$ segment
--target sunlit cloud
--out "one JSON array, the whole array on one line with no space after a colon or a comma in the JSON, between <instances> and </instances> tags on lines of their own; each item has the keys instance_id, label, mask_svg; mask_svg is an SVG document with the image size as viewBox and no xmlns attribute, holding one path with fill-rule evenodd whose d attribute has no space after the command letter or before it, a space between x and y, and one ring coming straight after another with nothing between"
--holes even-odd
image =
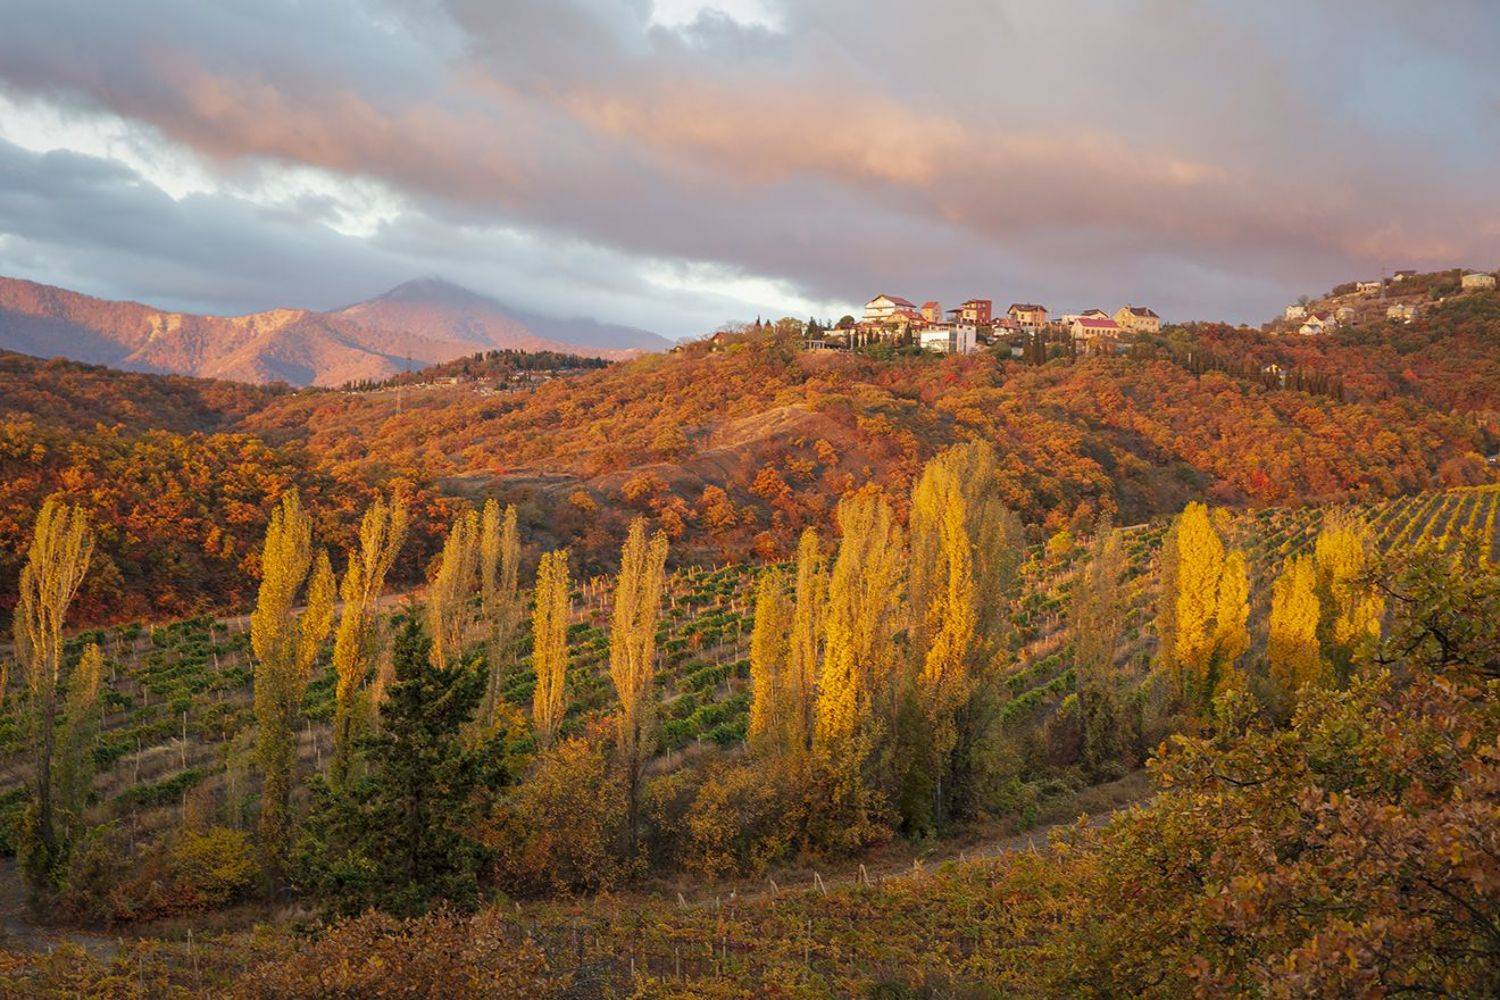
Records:
<instances>
[{"instance_id":1,"label":"sunlit cloud","mask_svg":"<svg viewBox=\"0 0 1500 1000\"><path fill-rule=\"evenodd\" d=\"M273 260L245 262L219 298L273 306L291 294L273 257L297 260L307 247L336 245L341 290L435 272L542 310L584 312L684 335L758 313L829 314L880 290L952 301L975 294L1077 303L1148 302L1169 318L1265 319L1287 298L1385 267L1491 266L1500 256L1500 197L1492 166L1500 151L1500 74L1492 57L1500 22L1483 3L1455 4L1462 31L1390 4L1122 5L1097 0L1041 5L954 0L921 13L895 0L633 0L336 0L310 7L287 0L161 1L151 15L74 0L22 0L0 36L0 139L29 152L69 151L125 168L106 183L145 185L132 210L188 231L196 213L210 232L234 217L256 219L254 245ZM52 214L77 228L29 215L27 225L48 231L0 246L0 272L75 258L68 272L112 289L151 274L136 295L211 292L206 255L188 246L155 248L152 268L101 256L115 232L62 205Z\"/></svg>"}]
</instances>

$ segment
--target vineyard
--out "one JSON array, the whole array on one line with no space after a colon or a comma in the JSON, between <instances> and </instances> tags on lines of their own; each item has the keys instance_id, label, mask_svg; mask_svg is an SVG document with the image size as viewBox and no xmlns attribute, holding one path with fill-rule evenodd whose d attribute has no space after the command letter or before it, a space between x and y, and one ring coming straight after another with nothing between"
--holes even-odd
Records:
<instances>
[{"instance_id":1,"label":"vineyard","mask_svg":"<svg viewBox=\"0 0 1500 1000\"><path fill-rule=\"evenodd\" d=\"M100 770L94 787L102 810L137 845L171 826L194 794L212 795L231 805L247 800L252 730L252 663L245 620L198 617L160 625L133 624L81 633L68 640L68 655L77 656L86 642L100 643L106 662L105 720L93 754ZM748 651L755 581L766 565L681 568L671 576L659 637L658 766L668 769L685 756L736 747L744 740L750 699ZM1066 631L1069 588L1082 560L1083 548L1054 541L1030 547L1021 570L1021 593L1014 607L1013 661L1005 680L1009 698L1002 717L1018 733L1034 727L1065 703L1074 687ZM1424 545L1478 550L1491 563L1497 558L1500 488L1491 486L1425 493L1353 508L1371 525L1383 550ZM569 727L578 728L612 710L613 695L608 674L608 577L585 580L575 590L568 679ZM1126 614L1118 662L1123 675L1139 683L1148 675L1153 643L1154 557L1166 526L1154 523L1124 529ZM1283 557L1309 548L1324 514L1319 508L1271 508L1235 517L1229 536L1247 551L1257 594L1263 596ZM8 709L0 719L0 849L12 854L27 767L15 718ZM333 679L324 660L307 692L299 752L305 768L320 768L328 751ZM529 637L519 640L503 688L513 705L530 705Z\"/></svg>"}]
</instances>

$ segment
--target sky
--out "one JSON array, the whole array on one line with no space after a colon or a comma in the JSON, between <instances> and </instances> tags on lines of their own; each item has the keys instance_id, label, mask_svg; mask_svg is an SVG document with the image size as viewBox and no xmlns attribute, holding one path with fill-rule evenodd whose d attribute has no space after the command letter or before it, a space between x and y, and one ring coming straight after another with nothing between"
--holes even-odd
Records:
<instances>
[{"instance_id":1,"label":"sky","mask_svg":"<svg viewBox=\"0 0 1500 1000\"><path fill-rule=\"evenodd\" d=\"M710 0L139 0L4 0L0 36L0 273L175 309L233 314L280 306L333 309L418 277L439 276L542 314L593 317L687 337L759 315L837 317L881 292L953 305L970 296L1045 303L1057 311L1146 303L1167 318L1263 322L1297 296L1397 268L1500 267L1500 4L1490 0L1260 0Z\"/></svg>"}]
</instances>

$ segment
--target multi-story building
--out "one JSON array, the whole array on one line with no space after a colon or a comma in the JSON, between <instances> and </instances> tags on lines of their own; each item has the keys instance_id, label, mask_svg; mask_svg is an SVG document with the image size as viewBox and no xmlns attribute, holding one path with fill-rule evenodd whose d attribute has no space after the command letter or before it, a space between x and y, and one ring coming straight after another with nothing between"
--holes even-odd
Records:
<instances>
[{"instance_id":1,"label":"multi-story building","mask_svg":"<svg viewBox=\"0 0 1500 1000\"><path fill-rule=\"evenodd\" d=\"M971 299L962 303L957 310L949 310L956 315L956 321L981 326L989 325L992 321L992 301L987 299Z\"/></svg>"},{"instance_id":2,"label":"multi-story building","mask_svg":"<svg viewBox=\"0 0 1500 1000\"><path fill-rule=\"evenodd\" d=\"M977 328L973 323L957 322L932 324L919 332L919 340L921 347L925 350L941 353L954 354L969 354L976 348Z\"/></svg>"},{"instance_id":3,"label":"multi-story building","mask_svg":"<svg viewBox=\"0 0 1500 1000\"><path fill-rule=\"evenodd\" d=\"M1017 322L1022 328L1038 328L1046 325L1047 319L1047 310L1045 306L1031 303L1012 303L1007 311L1007 315Z\"/></svg>"},{"instance_id":4,"label":"multi-story building","mask_svg":"<svg viewBox=\"0 0 1500 1000\"><path fill-rule=\"evenodd\" d=\"M910 301L900 297L881 294L866 304L862 321L866 323L878 323L899 321L903 312L919 316L917 309Z\"/></svg>"},{"instance_id":5,"label":"multi-story building","mask_svg":"<svg viewBox=\"0 0 1500 1000\"><path fill-rule=\"evenodd\" d=\"M1123 330L1140 333L1156 333L1160 331L1161 324L1160 317L1154 311L1147 307L1138 307L1127 305L1120 309L1114 314L1113 319Z\"/></svg>"}]
</instances>

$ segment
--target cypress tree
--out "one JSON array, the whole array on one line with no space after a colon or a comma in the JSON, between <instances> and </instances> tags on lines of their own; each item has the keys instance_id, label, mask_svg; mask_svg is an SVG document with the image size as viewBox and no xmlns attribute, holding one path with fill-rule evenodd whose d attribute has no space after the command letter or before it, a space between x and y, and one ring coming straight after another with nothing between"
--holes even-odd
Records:
<instances>
[{"instance_id":1,"label":"cypress tree","mask_svg":"<svg viewBox=\"0 0 1500 1000\"><path fill-rule=\"evenodd\" d=\"M420 914L439 900L467 908L479 902L478 878L487 854L471 833L492 804L492 794L512 781L508 733L501 732L477 741L466 738L465 729L480 704L486 685L485 670L438 667L421 622L408 616L398 626L393 646L393 682L380 709L380 727L358 741L365 768L341 791L318 786L299 854L306 887L326 897L335 910L348 913L372 906L402 915Z\"/></svg>"}]
</instances>

